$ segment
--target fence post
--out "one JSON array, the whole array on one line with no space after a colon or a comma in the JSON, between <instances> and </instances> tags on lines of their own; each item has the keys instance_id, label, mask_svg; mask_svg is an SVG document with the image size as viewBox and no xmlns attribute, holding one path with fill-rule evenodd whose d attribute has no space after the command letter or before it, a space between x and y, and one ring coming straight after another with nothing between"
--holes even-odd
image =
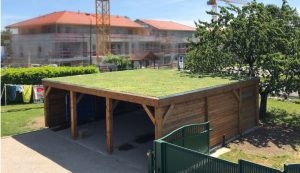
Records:
<instances>
[{"instance_id":1,"label":"fence post","mask_svg":"<svg viewBox=\"0 0 300 173\"><path fill-rule=\"evenodd\" d=\"M207 141L207 146L208 144L207 148L208 146L208 151L207 151L209 156L210 152L210 124L208 121L206 125L207 135L207 140L206 138Z\"/></svg>"},{"instance_id":2,"label":"fence post","mask_svg":"<svg viewBox=\"0 0 300 173\"><path fill-rule=\"evenodd\" d=\"M147 153L148 167L148 173L153 173L154 172L153 161L153 157L154 159L153 154L153 152L150 148L150 151L149 149Z\"/></svg>"},{"instance_id":3,"label":"fence post","mask_svg":"<svg viewBox=\"0 0 300 173\"><path fill-rule=\"evenodd\" d=\"M239 170L238 171L239 173L243 173L242 164L243 163L242 160L238 160L238 164Z\"/></svg>"},{"instance_id":4,"label":"fence post","mask_svg":"<svg viewBox=\"0 0 300 173\"><path fill-rule=\"evenodd\" d=\"M165 172L165 164L164 166L165 160L164 162L165 158L165 149L164 144L166 144L161 141L154 141L154 147L155 159L154 168L154 172L161 173Z\"/></svg>"},{"instance_id":5,"label":"fence post","mask_svg":"<svg viewBox=\"0 0 300 173\"><path fill-rule=\"evenodd\" d=\"M4 93L5 97L5 105L7 105L7 91L6 87L7 89L6 84L4 84L5 89Z\"/></svg>"}]
</instances>

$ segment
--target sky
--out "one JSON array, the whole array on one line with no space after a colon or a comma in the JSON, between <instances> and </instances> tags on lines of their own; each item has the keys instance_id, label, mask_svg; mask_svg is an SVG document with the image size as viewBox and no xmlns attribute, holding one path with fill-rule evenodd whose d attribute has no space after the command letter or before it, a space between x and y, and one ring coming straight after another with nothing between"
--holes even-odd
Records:
<instances>
[{"instance_id":1,"label":"sky","mask_svg":"<svg viewBox=\"0 0 300 173\"><path fill-rule=\"evenodd\" d=\"M111 14L114 15L127 16L133 20L138 19L146 19L169 20L175 21L190 26L194 26L194 21L197 21L198 19L208 21L211 17L205 13L212 8L206 4L207 0L111 0ZM95 11L95 0L1 0L1 30L6 26L17 22L57 11L76 11L94 13ZM263 2L266 4L275 4L280 6L283 0L256 0L259 2ZM288 0L289 4L300 12L300 0ZM225 3L219 1L219 5L225 5ZM243 0L248 2L251 0Z\"/></svg>"}]
</instances>

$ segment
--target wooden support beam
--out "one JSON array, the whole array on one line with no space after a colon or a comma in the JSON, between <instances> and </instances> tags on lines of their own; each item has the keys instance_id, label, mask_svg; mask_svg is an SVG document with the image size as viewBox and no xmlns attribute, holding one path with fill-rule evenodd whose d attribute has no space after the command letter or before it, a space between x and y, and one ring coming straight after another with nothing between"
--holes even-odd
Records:
<instances>
[{"instance_id":1,"label":"wooden support beam","mask_svg":"<svg viewBox=\"0 0 300 173\"><path fill-rule=\"evenodd\" d=\"M77 101L77 104L81 101L85 94L80 94L79 97L78 96L76 103Z\"/></svg>"},{"instance_id":2,"label":"wooden support beam","mask_svg":"<svg viewBox=\"0 0 300 173\"><path fill-rule=\"evenodd\" d=\"M255 108L256 110L256 116L255 114L256 118L255 116L256 126L260 125L259 124L259 83L257 83L255 89L256 104Z\"/></svg>"},{"instance_id":3,"label":"wooden support beam","mask_svg":"<svg viewBox=\"0 0 300 173\"><path fill-rule=\"evenodd\" d=\"M164 115L163 118L163 124L165 122L165 118L166 120L167 118L171 113L173 110L175 106L175 104L171 104L173 105L170 105L168 109Z\"/></svg>"},{"instance_id":4,"label":"wooden support beam","mask_svg":"<svg viewBox=\"0 0 300 173\"><path fill-rule=\"evenodd\" d=\"M204 102L205 106L205 122L208 122L209 120L208 112L209 114L208 107L208 98L206 95L205 100L205 104Z\"/></svg>"},{"instance_id":5,"label":"wooden support beam","mask_svg":"<svg viewBox=\"0 0 300 173\"><path fill-rule=\"evenodd\" d=\"M153 114L152 111L151 112L147 105L143 105L145 104L142 105L149 118L150 118L153 124L155 125L155 119Z\"/></svg>"},{"instance_id":6,"label":"wooden support beam","mask_svg":"<svg viewBox=\"0 0 300 173\"><path fill-rule=\"evenodd\" d=\"M47 127L49 127L49 115L50 117L49 112L49 98L48 94L44 96L44 111L45 125ZM44 91L47 91L48 87L46 86L44 86Z\"/></svg>"},{"instance_id":7,"label":"wooden support beam","mask_svg":"<svg viewBox=\"0 0 300 173\"><path fill-rule=\"evenodd\" d=\"M113 100L110 98L106 97L106 142L108 154L109 153L111 154L113 151Z\"/></svg>"},{"instance_id":8,"label":"wooden support beam","mask_svg":"<svg viewBox=\"0 0 300 173\"><path fill-rule=\"evenodd\" d=\"M161 130L162 132L162 119L161 108L157 107L155 107L155 139L159 139L162 135Z\"/></svg>"},{"instance_id":9,"label":"wooden support beam","mask_svg":"<svg viewBox=\"0 0 300 173\"><path fill-rule=\"evenodd\" d=\"M113 104L112 112L113 111L114 111L117 106L118 106L119 102L118 100L115 100Z\"/></svg>"},{"instance_id":10,"label":"wooden support beam","mask_svg":"<svg viewBox=\"0 0 300 173\"><path fill-rule=\"evenodd\" d=\"M51 87L45 87L47 88L44 92L44 97L47 97L51 90Z\"/></svg>"},{"instance_id":11,"label":"wooden support beam","mask_svg":"<svg viewBox=\"0 0 300 173\"><path fill-rule=\"evenodd\" d=\"M240 102L240 94L238 94L236 90L232 90L233 94L234 94L237 101ZM239 90L240 90L240 89L239 88Z\"/></svg>"},{"instance_id":12,"label":"wooden support beam","mask_svg":"<svg viewBox=\"0 0 300 173\"><path fill-rule=\"evenodd\" d=\"M70 104L71 120L71 135L73 139L76 139L78 135L77 124L77 105L76 96L76 92L70 91Z\"/></svg>"},{"instance_id":13,"label":"wooden support beam","mask_svg":"<svg viewBox=\"0 0 300 173\"><path fill-rule=\"evenodd\" d=\"M239 97L238 102L238 131L240 135L242 133L241 122L241 109L242 103L240 98L241 94L241 88L239 88L238 93L238 95L235 91L234 93L239 96L238 99Z\"/></svg>"}]
</instances>

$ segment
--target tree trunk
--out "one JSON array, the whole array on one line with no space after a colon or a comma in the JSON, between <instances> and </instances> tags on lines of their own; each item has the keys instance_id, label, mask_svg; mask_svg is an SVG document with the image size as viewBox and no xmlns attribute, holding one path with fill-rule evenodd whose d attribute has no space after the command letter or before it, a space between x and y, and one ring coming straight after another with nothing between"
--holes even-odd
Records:
<instances>
[{"instance_id":1,"label":"tree trunk","mask_svg":"<svg viewBox=\"0 0 300 173\"><path fill-rule=\"evenodd\" d=\"M265 119L267 109L267 105L268 93L266 92L264 92L259 95L261 95L260 108L259 113L260 119Z\"/></svg>"}]
</instances>

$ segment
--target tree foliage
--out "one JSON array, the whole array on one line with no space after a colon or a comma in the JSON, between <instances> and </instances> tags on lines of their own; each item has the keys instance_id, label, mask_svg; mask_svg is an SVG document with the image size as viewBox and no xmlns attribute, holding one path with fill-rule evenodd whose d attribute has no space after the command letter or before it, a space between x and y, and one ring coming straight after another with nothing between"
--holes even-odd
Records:
<instances>
[{"instance_id":1,"label":"tree foliage","mask_svg":"<svg viewBox=\"0 0 300 173\"><path fill-rule=\"evenodd\" d=\"M218 21L205 22L197 21L196 41L190 44L190 50L187 56L187 62L186 67L193 72L236 73L253 77L261 77L260 89L261 101L260 115L263 116L266 111L267 98L268 94L283 91L288 92L299 91L300 37L300 18L296 10L292 8L288 5L287 1L283 0L282 6L268 5L254 1L240 8L233 5L224 7L220 7L220 13L217 13Z\"/></svg>"},{"instance_id":2,"label":"tree foliage","mask_svg":"<svg viewBox=\"0 0 300 173\"><path fill-rule=\"evenodd\" d=\"M125 56L115 55L109 54L111 55L106 55L104 58L103 62L105 63L109 63L113 64L117 66L119 70L123 70L128 68L129 67L131 63L129 59L129 57Z\"/></svg>"}]
</instances>

